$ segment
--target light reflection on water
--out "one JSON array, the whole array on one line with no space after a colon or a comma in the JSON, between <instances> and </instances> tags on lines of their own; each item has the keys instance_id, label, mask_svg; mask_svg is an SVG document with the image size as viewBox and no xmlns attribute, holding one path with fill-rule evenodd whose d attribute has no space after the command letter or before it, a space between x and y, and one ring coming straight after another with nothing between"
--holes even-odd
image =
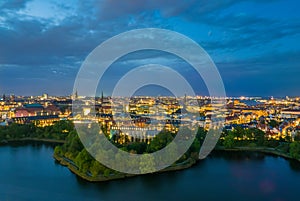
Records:
<instances>
[{"instance_id":1,"label":"light reflection on water","mask_svg":"<svg viewBox=\"0 0 300 201\"><path fill-rule=\"evenodd\" d=\"M0 200L93 200L97 201L140 200L218 200L298 200L298 189L300 185L300 163L286 160L280 157L275 157L258 153L225 152L215 152L192 168L183 171L171 172L134 177L123 180L112 181L103 183L89 183L82 180L71 173L67 168L55 163L52 156L54 146L36 143L34 145L0 146Z\"/></svg>"}]
</instances>

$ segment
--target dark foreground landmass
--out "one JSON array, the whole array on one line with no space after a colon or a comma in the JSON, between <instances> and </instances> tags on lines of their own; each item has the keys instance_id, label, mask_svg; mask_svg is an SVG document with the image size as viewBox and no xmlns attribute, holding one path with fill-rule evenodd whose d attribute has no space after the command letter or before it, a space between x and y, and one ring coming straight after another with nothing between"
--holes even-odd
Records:
<instances>
[{"instance_id":1,"label":"dark foreground landmass","mask_svg":"<svg viewBox=\"0 0 300 201\"><path fill-rule=\"evenodd\" d=\"M0 144L10 144L16 142L41 142L54 143L56 145L53 156L58 163L69 168L69 170L81 178L91 182L97 182L128 178L136 175L121 173L106 167L94 159L86 150L82 144L72 123L68 121L59 121L55 125L42 128L36 127L33 125L18 125L14 124L6 127L0 127ZM300 141L292 140L288 138L276 140L266 138L264 132L257 129L249 129L245 130L238 128L233 131L224 131L215 149L221 151L250 151L263 153L283 157L287 159L300 161ZM163 148L171 142L174 138L174 134L164 131L156 136L150 143L140 142L128 142L122 145L115 143L117 139L109 139L118 147L124 151L135 154L152 153ZM170 166L158 172L175 171L186 169L196 164L198 160L199 151L207 133L204 129L199 128L193 143L186 153L177 161Z\"/></svg>"},{"instance_id":2,"label":"dark foreground landmass","mask_svg":"<svg viewBox=\"0 0 300 201\"><path fill-rule=\"evenodd\" d=\"M69 159L54 154L53 156L57 162L58 161L61 165L68 167L69 170L81 178L88 181L93 182L100 182L113 180L120 179L124 179L130 177L137 176L139 175L132 175L123 173L111 174L106 176L102 175L99 175L95 177L90 174L86 174L81 172L78 167L74 164L74 162L69 160ZM288 154L276 149L267 147L242 147L230 148L218 147L214 149L218 151L235 152L258 152L266 154L271 155L282 157L286 159L293 160L300 162L300 160L298 159L293 158ZM178 164L173 165L157 172L154 174L161 173L171 171L177 171L186 169L191 167L194 165L196 165L199 160L200 159L196 160L192 158L188 158L185 162Z\"/></svg>"},{"instance_id":3,"label":"dark foreground landmass","mask_svg":"<svg viewBox=\"0 0 300 201\"><path fill-rule=\"evenodd\" d=\"M235 131L224 131L214 150L229 151L252 151L279 156L293 160L295 159L299 161L300 157L300 142L296 141L292 142L289 138L285 139L282 138L279 140L265 138L265 133L257 129L249 129L245 130L238 127ZM64 145L56 147L54 154L54 158L61 164L66 166L74 173L85 180L94 182L99 181L104 181L127 178L128 177L137 176L122 173L109 169L93 159L87 151L83 147L76 133L71 134L66 138L66 142ZM188 168L196 164L198 160L199 151L207 133L204 129L200 127L190 148L180 159L170 166L156 173L168 171L175 171ZM150 144L140 143L130 143L123 145L114 144L123 150L132 153L136 153L140 154L145 153L152 153L164 147L174 139L173 134L163 131L156 136Z\"/></svg>"}]
</instances>

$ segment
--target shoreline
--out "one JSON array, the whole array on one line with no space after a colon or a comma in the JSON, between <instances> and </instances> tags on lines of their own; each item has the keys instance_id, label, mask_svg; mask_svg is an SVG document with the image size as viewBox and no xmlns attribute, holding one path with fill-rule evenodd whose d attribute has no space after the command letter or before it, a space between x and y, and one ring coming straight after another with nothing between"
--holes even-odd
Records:
<instances>
[{"instance_id":1,"label":"shoreline","mask_svg":"<svg viewBox=\"0 0 300 201\"><path fill-rule=\"evenodd\" d=\"M77 167L69 161L68 162L69 159L53 154L53 158L61 165L62 165L66 167L74 174L84 180L90 182L103 182L122 179L138 176L148 175L146 174L132 174L134 175L122 173L115 175L111 175L107 177L100 175L96 177L93 177L83 173L79 172ZM288 160L294 160L300 162L300 160L298 159L293 158L287 154L279 151L274 148L262 147L239 147L228 149L227 149L223 147L217 147L213 150L217 151L236 152L244 152L248 151L251 152L258 152L284 158ZM186 169L191 167L197 164L200 160L201 159L195 160L191 158L188 158L186 161L180 164L173 166L171 166L157 172L147 174L159 174L165 172L178 171Z\"/></svg>"},{"instance_id":2,"label":"shoreline","mask_svg":"<svg viewBox=\"0 0 300 201\"><path fill-rule=\"evenodd\" d=\"M78 167L74 164L68 159L64 157L59 156L55 154L53 154L53 158L61 165L66 167L74 174L84 180L90 182L105 182L107 181L118 180L133 177L147 175L147 174L132 174L120 173L116 175L111 175L107 177L100 175L96 177L93 177L78 171ZM191 158L190 158L188 159L182 163L174 166L170 166L157 172L152 173L148 173L148 176L150 174L159 174L165 172L177 171L189 168L196 164L198 162L197 161Z\"/></svg>"},{"instance_id":3,"label":"shoreline","mask_svg":"<svg viewBox=\"0 0 300 201\"><path fill-rule=\"evenodd\" d=\"M64 144L65 142L65 140L48 139L36 138L17 138L19 139L14 139L4 140L0 141L0 146L3 145L8 145L12 143L25 142L34 142L49 143Z\"/></svg>"},{"instance_id":4,"label":"shoreline","mask_svg":"<svg viewBox=\"0 0 300 201\"><path fill-rule=\"evenodd\" d=\"M223 147L217 147L213 150L220 151L237 152L241 152L245 151L252 152L257 152L267 154L284 158L288 160L292 160L300 162L300 159L296 159L291 157L289 154L285 153L284 153L280 151L275 148L265 147L238 147L227 149L226 149Z\"/></svg>"},{"instance_id":5,"label":"shoreline","mask_svg":"<svg viewBox=\"0 0 300 201\"><path fill-rule=\"evenodd\" d=\"M108 176L100 175L96 177L89 176L88 174L85 174L78 171L78 167L70 160L68 158L62 157L53 153L53 159L61 165L66 167L76 176L86 181L91 182L104 182L108 181L117 180L133 177L147 175L145 174L131 174L121 173L113 175ZM270 155L284 158L288 160L292 160L300 162L300 159L293 158L288 154L280 151L275 148L265 147L238 147L227 149L223 147L215 147L214 151L238 152L257 152ZM185 161L179 164L170 166L157 172L151 173L147 173L148 175L153 174L158 174L166 172L177 171L187 169L197 164L201 160L199 159L196 160L191 157ZM12 143L25 142L29 143L32 142L49 143L62 144L66 142L63 140L48 139L30 138L20 138L22 139L17 139L3 140L0 142L0 146L7 145L11 145Z\"/></svg>"}]
</instances>

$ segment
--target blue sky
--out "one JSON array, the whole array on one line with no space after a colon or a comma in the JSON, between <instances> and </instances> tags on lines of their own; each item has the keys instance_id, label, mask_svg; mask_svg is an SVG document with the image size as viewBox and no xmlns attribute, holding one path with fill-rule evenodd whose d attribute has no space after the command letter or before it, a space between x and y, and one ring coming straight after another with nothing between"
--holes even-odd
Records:
<instances>
[{"instance_id":1,"label":"blue sky","mask_svg":"<svg viewBox=\"0 0 300 201\"><path fill-rule=\"evenodd\" d=\"M115 35L132 29L153 27L168 29L182 33L199 43L213 59L223 79L226 91L229 96L238 96L242 95L251 96L295 96L300 95L299 77L300 73L300 16L299 11L300 3L296 0L246 0L242 1L228 0L220 1L198 0L167 0L163 1L155 0L150 1L132 0L67 1L49 0L1 0L0 5L0 93L27 95L37 95L46 92L55 95L63 95L71 93L76 75L83 61L90 52L102 42ZM139 54L139 58L147 63L154 59L160 62L161 54ZM200 95L206 93L201 80L191 78L192 85ZM116 79L122 71L116 68L108 72L106 85L111 86L110 80ZM193 77L193 72L185 69L185 65L178 64L173 67L184 73L186 77ZM127 63L132 64L123 60L120 65Z\"/></svg>"}]
</instances>

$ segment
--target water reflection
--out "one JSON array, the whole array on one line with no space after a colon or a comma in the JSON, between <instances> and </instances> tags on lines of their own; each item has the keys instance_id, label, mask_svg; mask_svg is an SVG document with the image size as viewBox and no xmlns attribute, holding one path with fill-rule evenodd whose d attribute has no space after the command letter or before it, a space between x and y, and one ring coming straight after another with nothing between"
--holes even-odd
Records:
<instances>
[{"instance_id":1,"label":"water reflection","mask_svg":"<svg viewBox=\"0 0 300 201\"><path fill-rule=\"evenodd\" d=\"M219 151L213 151L210 157L215 158L223 159L228 161L232 161L239 162L251 160L252 161L264 161L266 156L266 154L258 152L248 151L221 151L217 150Z\"/></svg>"},{"instance_id":2,"label":"water reflection","mask_svg":"<svg viewBox=\"0 0 300 201\"><path fill-rule=\"evenodd\" d=\"M40 149L42 147L49 148L53 148L58 145L59 145L59 143L53 142L42 142L27 140L25 141L12 141L8 143L10 144L4 144L0 146L1 147L11 147L15 148L24 147L30 147Z\"/></svg>"},{"instance_id":3,"label":"water reflection","mask_svg":"<svg viewBox=\"0 0 300 201\"><path fill-rule=\"evenodd\" d=\"M292 170L298 173L300 173L300 162L295 160L289 160L289 166L291 169Z\"/></svg>"},{"instance_id":4,"label":"water reflection","mask_svg":"<svg viewBox=\"0 0 300 201\"><path fill-rule=\"evenodd\" d=\"M22 143L18 143L13 146L0 146L0 161L2 161L0 167L0 200L40 200L41 196L45 200L65 200L80 201L85 200L98 201L141 200L145 201L160 200L217 200L224 199L249 201L256 200L275 200L279 198L283 200L298 200L298 189L300 185L300 163L292 160L286 160L280 157L276 157L253 152L227 152L215 151L209 155L205 160L198 161L196 165L186 170L180 171L152 174L107 182L97 183L92 183L85 181L71 173L67 168L55 163L52 157L54 145L46 145L39 143L30 144Z\"/></svg>"}]
</instances>

